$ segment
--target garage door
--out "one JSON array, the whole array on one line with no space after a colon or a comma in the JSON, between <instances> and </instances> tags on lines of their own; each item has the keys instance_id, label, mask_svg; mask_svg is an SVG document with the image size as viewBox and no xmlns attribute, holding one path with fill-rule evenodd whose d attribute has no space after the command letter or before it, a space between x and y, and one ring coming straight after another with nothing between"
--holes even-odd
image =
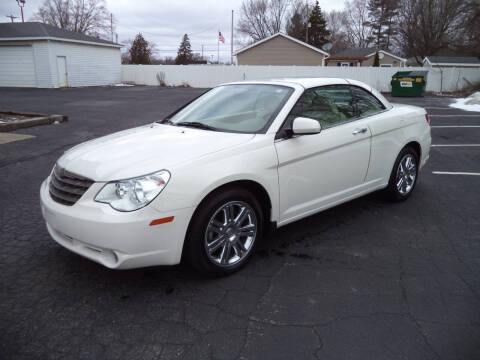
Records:
<instances>
[{"instance_id":1,"label":"garage door","mask_svg":"<svg viewBox=\"0 0 480 360\"><path fill-rule=\"evenodd\" d=\"M31 87L36 87L36 81L33 51L31 46L0 46L0 86Z\"/></svg>"}]
</instances>

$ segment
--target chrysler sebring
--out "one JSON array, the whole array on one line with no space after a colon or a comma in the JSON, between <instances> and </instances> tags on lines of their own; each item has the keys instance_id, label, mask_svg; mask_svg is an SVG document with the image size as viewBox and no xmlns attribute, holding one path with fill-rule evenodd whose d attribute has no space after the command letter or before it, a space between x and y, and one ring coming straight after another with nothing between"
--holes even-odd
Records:
<instances>
[{"instance_id":1,"label":"chrysler sebring","mask_svg":"<svg viewBox=\"0 0 480 360\"><path fill-rule=\"evenodd\" d=\"M86 142L67 151L59 158L50 175L41 186L41 207L49 233L56 242L74 252L110 268L122 269L148 266L177 264L183 259L198 269L208 273L227 274L238 270L251 256L255 247L270 230L382 188L395 202L407 199L414 189L421 169L428 159L431 140L428 114L423 108L389 103L378 91L358 81L328 78L310 78L231 83L215 87L160 121Z\"/></svg>"}]
</instances>

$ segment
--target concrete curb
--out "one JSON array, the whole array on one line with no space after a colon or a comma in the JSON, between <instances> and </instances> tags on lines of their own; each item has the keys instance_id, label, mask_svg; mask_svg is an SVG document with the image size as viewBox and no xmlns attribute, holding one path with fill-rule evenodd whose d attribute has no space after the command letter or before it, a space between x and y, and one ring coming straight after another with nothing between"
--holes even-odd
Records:
<instances>
[{"instance_id":1,"label":"concrete curb","mask_svg":"<svg viewBox=\"0 0 480 360\"><path fill-rule=\"evenodd\" d=\"M13 122L4 123L0 123L0 132L6 132L24 128L42 125L47 125L51 124L55 122L63 122L68 121L68 117L64 115L56 115L58 114L51 115L30 113L9 111L0 111L0 112L12 115L35 116L33 117Z\"/></svg>"}]
</instances>

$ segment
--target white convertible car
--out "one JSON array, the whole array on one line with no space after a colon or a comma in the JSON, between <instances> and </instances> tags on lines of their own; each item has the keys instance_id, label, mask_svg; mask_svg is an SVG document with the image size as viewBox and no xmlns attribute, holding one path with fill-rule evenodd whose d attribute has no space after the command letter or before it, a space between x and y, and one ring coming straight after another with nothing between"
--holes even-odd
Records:
<instances>
[{"instance_id":1,"label":"white convertible car","mask_svg":"<svg viewBox=\"0 0 480 360\"><path fill-rule=\"evenodd\" d=\"M325 78L309 78L229 83L212 89L161 121L83 143L67 151L57 162L50 175L41 186L41 208L50 234L57 243L74 252L110 268L122 269L148 266L177 264L183 259L202 271L217 274L227 274L237 270L246 262L267 231L382 188L396 201L410 197L418 178L419 170L428 160L431 141L429 119L424 109L412 106L391 104L378 92L367 85L354 80Z\"/></svg>"}]
</instances>

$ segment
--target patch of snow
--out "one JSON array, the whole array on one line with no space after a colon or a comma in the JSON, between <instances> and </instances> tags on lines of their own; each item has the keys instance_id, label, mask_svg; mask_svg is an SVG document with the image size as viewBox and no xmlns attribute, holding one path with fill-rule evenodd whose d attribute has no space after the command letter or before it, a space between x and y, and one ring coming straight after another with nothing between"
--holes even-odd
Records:
<instances>
[{"instance_id":1,"label":"patch of snow","mask_svg":"<svg viewBox=\"0 0 480 360\"><path fill-rule=\"evenodd\" d=\"M120 84L114 84L114 86L119 87L126 87L135 86L132 84L118 83Z\"/></svg>"},{"instance_id":2,"label":"patch of snow","mask_svg":"<svg viewBox=\"0 0 480 360\"><path fill-rule=\"evenodd\" d=\"M455 103L448 105L451 107L461 109L467 111L469 111L480 112L480 92L476 92L469 96L470 97L457 99Z\"/></svg>"}]
</instances>

